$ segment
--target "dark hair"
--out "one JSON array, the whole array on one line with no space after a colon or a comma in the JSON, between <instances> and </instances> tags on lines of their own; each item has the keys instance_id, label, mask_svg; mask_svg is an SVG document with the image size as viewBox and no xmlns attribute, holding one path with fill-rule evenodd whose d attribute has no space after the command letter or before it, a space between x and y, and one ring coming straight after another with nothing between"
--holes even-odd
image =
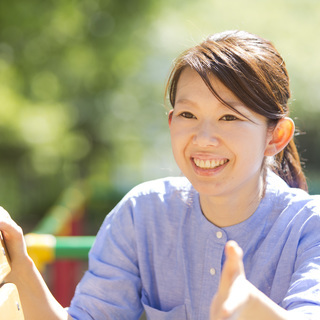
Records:
<instances>
[{"instance_id":1,"label":"dark hair","mask_svg":"<svg viewBox=\"0 0 320 320\"><path fill-rule=\"evenodd\" d=\"M210 36L200 44L185 51L175 62L168 80L166 92L169 96L170 104L174 107L178 82L182 71L188 66L197 72L211 91L223 104L232 109L233 107L224 102L215 90L210 81L210 75L214 75L248 107L255 112L266 117L270 127L275 127L279 120L289 115L288 101L290 97L289 78L284 61L272 43L258 36L242 31L227 31ZM272 164L268 164L274 172L284 179L292 187L297 187L307 191L306 179L302 170L298 152L293 138L283 151L276 155Z\"/></svg>"}]
</instances>

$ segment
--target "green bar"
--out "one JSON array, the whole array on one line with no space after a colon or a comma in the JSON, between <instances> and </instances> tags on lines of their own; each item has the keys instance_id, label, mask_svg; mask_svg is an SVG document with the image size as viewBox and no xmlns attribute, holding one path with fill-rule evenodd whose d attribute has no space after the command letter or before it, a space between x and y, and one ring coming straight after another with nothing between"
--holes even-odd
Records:
<instances>
[{"instance_id":1,"label":"green bar","mask_svg":"<svg viewBox=\"0 0 320 320\"><path fill-rule=\"evenodd\" d=\"M55 253L56 259L81 259L85 260L88 259L88 253L93 244L94 240L95 240L95 236L60 236L56 237L56 242Z\"/></svg>"}]
</instances>

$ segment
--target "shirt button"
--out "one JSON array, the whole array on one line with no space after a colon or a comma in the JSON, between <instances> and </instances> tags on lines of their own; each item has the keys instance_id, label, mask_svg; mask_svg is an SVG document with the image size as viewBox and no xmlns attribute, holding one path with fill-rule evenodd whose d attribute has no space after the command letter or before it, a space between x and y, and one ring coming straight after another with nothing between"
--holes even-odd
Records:
<instances>
[{"instance_id":1,"label":"shirt button","mask_svg":"<svg viewBox=\"0 0 320 320\"><path fill-rule=\"evenodd\" d=\"M221 231L219 231L216 233L216 237L219 239L221 239L223 235Z\"/></svg>"},{"instance_id":2,"label":"shirt button","mask_svg":"<svg viewBox=\"0 0 320 320\"><path fill-rule=\"evenodd\" d=\"M216 273L215 269L213 268L210 269L210 274L213 275L217 274Z\"/></svg>"}]
</instances>

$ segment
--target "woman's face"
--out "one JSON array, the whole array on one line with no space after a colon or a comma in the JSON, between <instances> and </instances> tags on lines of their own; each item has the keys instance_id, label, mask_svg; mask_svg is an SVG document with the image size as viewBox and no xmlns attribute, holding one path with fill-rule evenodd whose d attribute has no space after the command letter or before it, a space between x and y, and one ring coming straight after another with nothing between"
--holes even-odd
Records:
<instances>
[{"instance_id":1,"label":"woman's face","mask_svg":"<svg viewBox=\"0 0 320 320\"><path fill-rule=\"evenodd\" d=\"M222 104L211 92L198 74L190 68L186 68L182 73L178 82L175 105L169 116L169 123L173 153L176 161L182 172L189 180L200 194L210 196L233 196L237 194L248 194L251 190L256 192L261 182L262 163L272 137L272 133L267 128L267 122L266 118L248 109L233 93L214 77L210 79L217 93L222 99L241 113L241 115Z\"/></svg>"}]
</instances>

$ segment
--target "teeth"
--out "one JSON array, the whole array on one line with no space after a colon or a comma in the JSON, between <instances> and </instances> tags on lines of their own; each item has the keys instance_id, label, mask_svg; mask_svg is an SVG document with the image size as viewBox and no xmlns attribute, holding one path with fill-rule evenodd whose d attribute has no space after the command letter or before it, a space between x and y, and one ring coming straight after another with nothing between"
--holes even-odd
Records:
<instances>
[{"instance_id":1,"label":"teeth","mask_svg":"<svg viewBox=\"0 0 320 320\"><path fill-rule=\"evenodd\" d=\"M225 160L206 160L194 159L194 162L198 167L206 169L211 169L222 165L226 163L229 160L223 159Z\"/></svg>"}]
</instances>

